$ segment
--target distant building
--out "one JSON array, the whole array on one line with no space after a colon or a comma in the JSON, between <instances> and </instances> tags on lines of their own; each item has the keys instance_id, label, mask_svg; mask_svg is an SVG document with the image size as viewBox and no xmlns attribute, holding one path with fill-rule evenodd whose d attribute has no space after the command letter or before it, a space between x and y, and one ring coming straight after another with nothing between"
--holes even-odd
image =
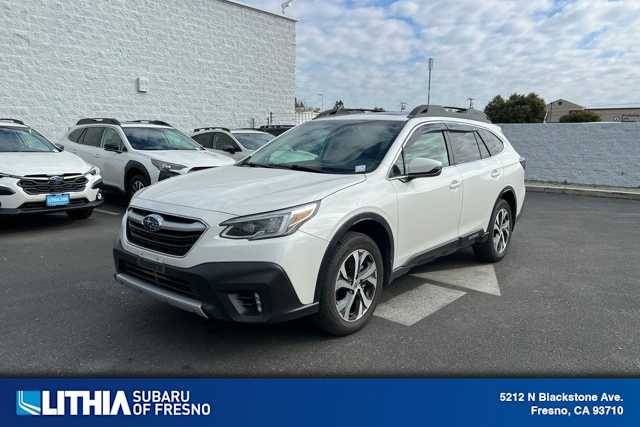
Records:
<instances>
[{"instance_id":1,"label":"distant building","mask_svg":"<svg viewBox=\"0 0 640 427\"><path fill-rule=\"evenodd\" d=\"M585 107L575 103L563 99L559 99L547 105L547 109L546 122L551 123L559 122L561 117L570 113L583 110L595 113L600 116L602 122L640 122L640 105L636 106L614 106L608 107L604 106L600 107Z\"/></svg>"}]
</instances>

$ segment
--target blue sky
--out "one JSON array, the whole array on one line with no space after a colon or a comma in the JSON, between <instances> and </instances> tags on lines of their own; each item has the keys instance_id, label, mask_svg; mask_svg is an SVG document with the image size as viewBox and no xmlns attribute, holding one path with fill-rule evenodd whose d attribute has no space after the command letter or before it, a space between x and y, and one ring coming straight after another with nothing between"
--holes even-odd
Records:
<instances>
[{"instance_id":1,"label":"blue sky","mask_svg":"<svg viewBox=\"0 0 640 427\"><path fill-rule=\"evenodd\" d=\"M469 97L475 98L476 106L482 107L496 94L537 92L549 102L560 97L589 106L630 103L640 104L640 0L308 0L296 0L286 13L298 19L297 40L296 94L309 105L320 106L319 93L324 93L327 105L342 98L347 106L381 106L387 109L398 109L401 102L415 105L426 101L426 60L432 56L435 61L432 85L432 102L449 105L465 105ZM280 13L281 0L243 0L248 4Z\"/></svg>"}]
</instances>

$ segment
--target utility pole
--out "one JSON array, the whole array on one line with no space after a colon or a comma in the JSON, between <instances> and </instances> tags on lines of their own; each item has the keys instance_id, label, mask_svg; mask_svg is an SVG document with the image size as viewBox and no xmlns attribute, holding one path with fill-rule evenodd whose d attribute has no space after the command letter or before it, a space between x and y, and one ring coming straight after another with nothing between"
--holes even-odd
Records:
<instances>
[{"instance_id":1,"label":"utility pole","mask_svg":"<svg viewBox=\"0 0 640 427\"><path fill-rule=\"evenodd\" d=\"M466 99L469 101L469 109L473 109L473 103L475 100L475 98L470 97Z\"/></svg>"},{"instance_id":2,"label":"utility pole","mask_svg":"<svg viewBox=\"0 0 640 427\"><path fill-rule=\"evenodd\" d=\"M431 78L432 70L434 62L433 58L429 58L428 63L428 86L427 101L427 105L430 105L430 100L431 82Z\"/></svg>"},{"instance_id":3,"label":"utility pole","mask_svg":"<svg viewBox=\"0 0 640 427\"><path fill-rule=\"evenodd\" d=\"M321 111L323 111L325 110L324 93L319 93L317 94L320 98L321 96Z\"/></svg>"}]
</instances>

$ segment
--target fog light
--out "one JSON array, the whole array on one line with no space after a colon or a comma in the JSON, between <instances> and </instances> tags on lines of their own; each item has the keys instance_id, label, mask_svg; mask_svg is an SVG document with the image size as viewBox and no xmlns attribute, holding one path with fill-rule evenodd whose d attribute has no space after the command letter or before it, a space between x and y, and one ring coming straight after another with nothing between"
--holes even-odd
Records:
<instances>
[{"instance_id":1,"label":"fog light","mask_svg":"<svg viewBox=\"0 0 640 427\"><path fill-rule=\"evenodd\" d=\"M97 194L96 199L99 201L103 199L103 196L101 190L99 190Z\"/></svg>"},{"instance_id":2,"label":"fog light","mask_svg":"<svg viewBox=\"0 0 640 427\"><path fill-rule=\"evenodd\" d=\"M259 315L263 313L263 304L259 293L252 291L239 291L241 292L230 293L229 298L233 306L240 315L251 316Z\"/></svg>"}]
</instances>

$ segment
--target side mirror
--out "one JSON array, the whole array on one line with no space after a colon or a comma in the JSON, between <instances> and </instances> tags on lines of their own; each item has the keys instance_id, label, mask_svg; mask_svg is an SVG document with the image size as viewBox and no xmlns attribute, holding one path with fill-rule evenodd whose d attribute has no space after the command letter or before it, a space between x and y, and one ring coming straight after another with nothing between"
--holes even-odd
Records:
<instances>
[{"instance_id":1,"label":"side mirror","mask_svg":"<svg viewBox=\"0 0 640 427\"><path fill-rule=\"evenodd\" d=\"M408 179L412 179L422 177L428 177L440 175L443 167L442 162L433 159L423 158L415 158L408 163L407 170L407 175Z\"/></svg>"},{"instance_id":2,"label":"side mirror","mask_svg":"<svg viewBox=\"0 0 640 427\"><path fill-rule=\"evenodd\" d=\"M63 151L65 150L65 147L63 145L55 143L54 145L58 150Z\"/></svg>"},{"instance_id":3,"label":"side mirror","mask_svg":"<svg viewBox=\"0 0 640 427\"><path fill-rule=\"evenodd\" d=\"M103 147L104 150L107 151L119 153L123 152L120 146L115 144L105 144Z\"/></svg>"}]
</instances>

